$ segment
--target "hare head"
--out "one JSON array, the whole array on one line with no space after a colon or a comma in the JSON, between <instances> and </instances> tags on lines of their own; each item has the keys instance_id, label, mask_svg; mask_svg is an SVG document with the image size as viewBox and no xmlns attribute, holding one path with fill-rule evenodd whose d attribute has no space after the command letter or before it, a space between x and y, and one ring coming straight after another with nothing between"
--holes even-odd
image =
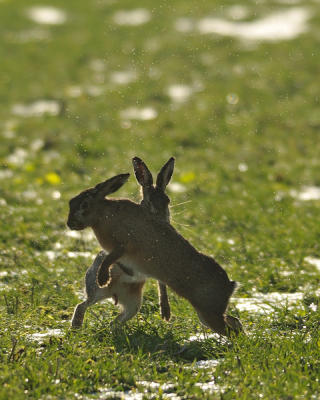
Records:
<instances>
[{"instance_id":1,"label":"hare head","mask_svg":"<svg viewBox=\"0 0 320 400\"><path fill-rule=\"evenodd\" d=\"M77 196L70 200L69 204L70 210L67 225L71 230L82 230L93 225L96 220L100 218L100 208L96 205L108 195L115 192L126 183L130 175L129 173L125 174L121 174L114 177L82 192Z\"/></svg>"},{"instance_id":2,"label":"hare head","mask_svg":"<svg viewBox=\"0 0 320 400\"><path fill-rule=\"evenodd\" d=\"M155 214L159 218L169 223L170 214L169 213L169 205L170 201L169 197L165 194L165 190L171 179L173 173L175 160L172 156L165 165L164 164L157 176L156 185L153 184L153 178L151 173L144 162L139 157L134 157L132 160L134 170L136 178L142 189L143 198L141 204Z\"/></svg>"}]
</instances>

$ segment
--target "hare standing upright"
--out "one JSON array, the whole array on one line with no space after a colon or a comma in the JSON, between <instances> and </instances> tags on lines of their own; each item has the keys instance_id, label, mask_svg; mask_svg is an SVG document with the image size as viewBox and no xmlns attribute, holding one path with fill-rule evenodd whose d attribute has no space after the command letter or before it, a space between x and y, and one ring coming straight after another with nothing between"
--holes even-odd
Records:
<instances>
[{"instance_id":1,"label":"hare standing upright","mask_svg":"<svg viewBox=\"0 0 320 400\"><path fill-rule=\"evenodd\" d=\"M237 334L242 331L242 325L239 319L226 314L229 300L237 285L235 281L230 281L225 271L214 259L199 252L170 225L159 219L143 206L126 199L106 198L108 194L116 192L127 180L130 174L121 174L82 192L69 202L70 208L67 225L72 230L82 230L88 227L92 228L101 246L109 253L100 268L97 277L99 285L111 284L109 269L113 263L118 262L137 273L154 278L170 287L179 295L189 300L196 311L202 323L222 335Z\"/></svg>"},{"instance_id":2,"label":"hare standing upright","mask_svg":"<svg viewBox=\"0 0 320 400\"><path fill-rule=\"evenodd\" d=\"M141 274L132 272L129 276L130 271L120 264L114 264L111 270L111 281L109 285L104 287L99 287L97 280L97 274L101 264L102 264L107 256L106 251L100 251L86 273L85 282L85 290L87 298L84 302L78 304L75 308L71 323L73 328L78 328L82 326L86 309L90 306L98 302L109 298L113 298L116 304L122 305L122 310L115 320L117 322L124 323L135 316L141 307L142 295L142 290L147 277ZM156 186L153 185L153 178L151 173L143 161L136 156L132 161L136 178L142 189L142 199L141 204L150 210L159 218L170 224L169 205L170 201L169 197L165 194L165 190L170 181L174 167L174 157L170 158L166 164L161 169L157 177ZM165 284L159 282L160 303L162 318L168 320L170 319L170 307Z\"/></svg>"}]
</instances>

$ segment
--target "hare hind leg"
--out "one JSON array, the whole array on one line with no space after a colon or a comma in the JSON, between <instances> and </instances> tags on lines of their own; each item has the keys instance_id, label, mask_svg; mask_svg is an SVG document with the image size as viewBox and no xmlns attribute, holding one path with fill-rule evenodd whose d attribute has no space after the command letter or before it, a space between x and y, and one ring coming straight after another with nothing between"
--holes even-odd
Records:
<instances>
[{"instance_id":1,"label":"hare hind leg","mask_svg":"<svg viewBox=\"0 0 320 400\"><path fill-rule=\"evenodd\" d=\"M196 309L196 311L201 322L203 324L211 329L215 332L221 335L227 335L226 327L227 327L224 317L221 313L221 315L211 313L205 310L202 310Z\"/></svg>"},{"instance_id":2,"label":"hare hind leg","mask_svg":"<svg viewBox=\"0 0 320 400\"><path fill-rule=\"evenodd\" d=\"M77 304L74 310L74 311L71 322L71 326L74 328L78 328L82 327L84 319L84 318L87 308L100 301L111 297L111 294L106 291L107 290L104 291L105 288L98 288L100 293L99 292L97 296L92 296L92 293L89 293L87 300L81 303Z\"/></svg>"},{"instance_id":3,"label":"hare hind leg","mask_svg":"<svg viewBox=\"0 0 320 400\"><path fill-rule=\"evenodd\" d=\"M108 287L104 288L100 288L97 283L97 273L101 265L107 256L107 253L104 251L100 251L96 257L92 264L88 269L86 273L85 282L85 290L87 299L75 307L71 322L72 328L79 328L82 326L84 318L87 308L96 303L107 298L112 297ZM112 282L114 285L114 279L112 278L118 279L117 278L111 269Z\"/></svg>"},{"instance_id":4,"label":"hare hind leg","mask_svg":"<svg viewBox=\"0 0 320 400\"><path fill-rule=\"evenodd\" d=\"M196 309L196 311L200 320L203 324L211 329L217 333L225 336L230 337L233 335L238 335L242 330L242 324L238 319L233 317L229 315L224 316L223 314L216 314L211 312L207 310L202 310Z\"/></svg>"},{"instance_id":5,"label":"hare hind leg","mask_svg":"<svg viewBox=\"0 0 320 400\"><path fill-rule=\"evenodd\" d=\"M142 301L142 293L143 287L146 280L134 283L124 283L120 289L116 293L118 301L122 308L121 312L115 319L112 323L112 325L119 324L123 324L134 317L137 314L141 307Z\"/></svg>"},{"instance_id":6,"label":"hare hind leg","mask_svg":"<svg viewBox=\"0 0 320 400\"><path fill-rule=\"evenodd\" d=\"M80 303L75 307L71 322L71 326L74 328L79 328L82 326L86 310L88 306L87 301L83 301L85 302Z\"/></svg>"},{"instance_id":7,"label":"hare hind leg","mask_svg":"<svg viewBox=\"0 0 320 400\"><path fill-rule=\"evenodd\" d=\"M164 319L167 321L169 321L171 312L170 307L169 300L168 298L166 285L160 282L158 282L158 286L159 292L160 301L161 313L162 319Z\"/></svg>"},{"instance_id":8,"label":"hare hind leg","mask_svg":"<svg viewBox=\"0 0 320 400\"><path fill-rule=\"evenodd\" d=\"M101 288L96 284L95 288L88 286L86 288L87 294L87 298L84 302L80 303L75 307L71 322L72 328L79 328L82 326L84 318L87 308L102 300L112 297L112 294L109 289L109 285L108 287Z\"/></svg>"},{"instance_id":9,"label":"hare hind leg","mask_svg":"<svg viewBox=\"0 0 320 400\"><path fill-rule=\"evenodd\" d=\"M225 315L225 320L228 326L228 330L232 333L237 335L242 332L244 332L243 329L243 327L241 322L239 319L228 314Z\"/></svg>"}]
</instances>

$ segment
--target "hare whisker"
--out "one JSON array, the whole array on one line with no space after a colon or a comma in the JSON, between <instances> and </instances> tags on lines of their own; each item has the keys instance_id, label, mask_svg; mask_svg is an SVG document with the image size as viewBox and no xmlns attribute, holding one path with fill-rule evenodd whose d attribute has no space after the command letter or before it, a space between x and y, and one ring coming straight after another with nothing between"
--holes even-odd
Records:
<instances>
[{"instance_id":1,"label":"hare whisker","mask_svg":"<svg viewBox=\"0 0 320 400\"><path fill-rule=\"evenodd\" d=\"M177 204L174 204L170 205L170 208L172 208L183 205L184 204L192 202L192 200L188 200Z\"/></svg>"}]
</instances>

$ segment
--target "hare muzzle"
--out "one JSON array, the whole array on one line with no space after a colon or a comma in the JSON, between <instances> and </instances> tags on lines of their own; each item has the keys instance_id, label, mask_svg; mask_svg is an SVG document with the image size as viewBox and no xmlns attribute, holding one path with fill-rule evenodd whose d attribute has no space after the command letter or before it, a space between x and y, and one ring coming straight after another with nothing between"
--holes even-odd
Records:
<instances>
[{"instance_id":1,"label":"hare muzzle","mask_svg":"<svg viewBox=\"0 0 320 400\"><path fill-rule=\"evenodd\" d=\"M68 220L67 225L70 230L83 230L85 229L85 225L82 222L78 221L71 221L69 222Z\"/></svg>"},{"instance_id":2,"label":"hare muzzle","mask_svg":"<svg viewBox=\"0 0 320 400\"><path fill-rule=\"evenodd\" d=\"M79 217L80 210L79 210L74 213L70 213L67 222L67 226L68 226L70 230L82 230L86 228L86 227L83 221L81 221L81 214Z\"/></svg>"}]
</instances>

